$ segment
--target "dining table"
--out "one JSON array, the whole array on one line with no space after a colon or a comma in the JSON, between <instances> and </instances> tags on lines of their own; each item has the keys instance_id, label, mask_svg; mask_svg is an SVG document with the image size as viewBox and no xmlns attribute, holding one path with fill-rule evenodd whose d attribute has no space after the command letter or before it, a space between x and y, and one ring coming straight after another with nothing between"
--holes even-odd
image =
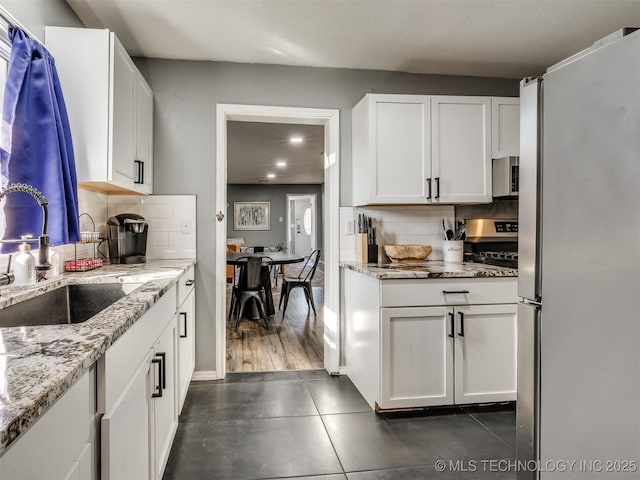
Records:
<instances>
[{"instance_id":1,"label":"dining table","mask_svg":"<svg viewBox=\"0 0 640 480\"><path fill-rule=\"evenodd\" d=\"M261 276L261 282L265 290L265 303L266 313L269 317L275 314L275 307L273 299L271 284L270 265L278 266L303 262L305 258L303 255L285 252L266 252L227 252L227 257L226 261L227 265L241 266L247 261L246 258L250 256L264 258ZM238 282L239 287L242 288L243 278L243 273L241 269L239 281ZM253 318L257 317L257 309L251 308Z\"/></svg>"}]
</instances>

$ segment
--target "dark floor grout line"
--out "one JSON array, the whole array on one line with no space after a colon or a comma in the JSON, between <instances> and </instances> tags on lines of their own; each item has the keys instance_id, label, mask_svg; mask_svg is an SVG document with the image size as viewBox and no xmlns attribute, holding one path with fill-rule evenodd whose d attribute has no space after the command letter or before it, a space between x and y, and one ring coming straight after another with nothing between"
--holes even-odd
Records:
<instances>
[{"instance_id":1,"label":"dark floor grout line","mask_svg":"<svg viewBox=\"0 0 640 480\"><path fill-rule=\"evenodd\" d=\"M284 415L276 416L256 417L252 417L230 418L213 420L211 419L197 419L195 420L179 419L179 424L212 423L217 423L233 421L258 420L284 419L305 418L310 418L319 417L322 415L318 414L296 415L290 415L286 416Z\"/></svg>"},{"instance_id":2,"label":"dark floor grout line","mask_svg":"<svg viewBox=\"0 0 640 480\"><path fill-rule=\"evenodd\" d=\"M514 445L510 445L505 441L496 433L493 430L483 423L471 413L467 412L463 409L464 413L469 416L495 437L502 443L506 446L511 448Z\"/></svg>"},{"instance_id":3,"label":"dark floor grout line","mask_svg":"<svg viewBox=\"0 0 640 480\"><path fill-rule=\"evenodd\" d=\"M334 443L325 423L322 415L321 415L315 399L312 394L309 388L305 382L305 388L306 388L319 415L321 422L329 440L335 455L337 459L342 470L342 474L346 477L346 474L344 466L341 460Z\"/></svg>"}]
</instances>

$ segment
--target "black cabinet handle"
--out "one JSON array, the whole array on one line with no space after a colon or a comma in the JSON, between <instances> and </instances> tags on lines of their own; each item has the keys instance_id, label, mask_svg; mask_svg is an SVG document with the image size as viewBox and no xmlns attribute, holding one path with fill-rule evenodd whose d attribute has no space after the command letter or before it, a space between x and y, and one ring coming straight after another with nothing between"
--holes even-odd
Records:
<instances>
[{"instance_id":1,"label":"black cabinet handle","mask_svg":"<svg viewBox=\"0 0 640 480\"><path fill-rule=\"evenodd\" d=\"M194 279L190 279L185 282L186 287L187 286L192 286L195 282L195 280Z\"/></svg>"},{"instance_id":2,"label":"black cabinet handle","mask_svg":"<svg viewBox=\"0 0 640 480\"><path fill-rule=\"evenodd\" d=\"M458 312L460 317L460 330L458 334L460 337L464 337L464 313L462 312Z\"/></svg>"},{"instance_id":3,"label":"black cabinet handle","mask_svg":"<svg viewBox=\"0 0 640 480\"><path fill-rule=\"evenodd\" d=\"M134 180L134 184L143 184L144 182L144 161L138 160L134 160L134 164L135 163L137 167L137 171L136 180Z\"/></svg>"},{"instance_id":4,"label":"black cabinet handle","mask_svg":"<svg viewBox=\"0 0 640 480\"><path fill-rule=\"evenodd\" d=\"M151 361L153 369L153 365L158 365L158 370L157 368L158 376L157 374L158 382L154 387L154 391L152 394L152 398L161 398L163 395L161 381L161 374L162 366L161 364L162 360L158 358L153 358ZM155 367L154 369L154 378L155 376Z\"/></svg>"},{"instance_id":5,"label":"black cabinet handle","mask_svg":"<svg viewBox=\"0 0 640 480\"><path fill-rule=\"evenodd\" d=\"M180 334L179 337L182 338L187 338L187 312L180 312L180 316L184 319L184 334Z\"/></svg>"},{"instance_id":6,"label":"black cabinet handle","mask_svg":"<svg viewBox=\"0 0 640 480\"><path fill-rule=\"evenodd\" d=\"M442 293L446 295L447 294L469 294L469 291L467 290L443 290Z\"/></svg>"},{"instance_id":7,"label":"black cabinet handle","mask_svg":"<svg viewBox=\"0 0 640 480\"><path fill-rule=\"evenodd\" d=\"M432 195L431 182L431 178L427 178L426 180L428 189L428 194L426 198L429 199L431 199Z\"/></svg>"},{"instance_id":8,"label":"black cabinet handle","mask_svg":"<svg viewBox=\"0 0 640 480\"><path fill-rule=\"evenodd\" d=\"M453 314L452 312L448 314L450 318L450 333L447 335L451 338L454 338L455 325L454 312Z\"/></svg>"},{"instance_id":9,"label":"black cabinet handle","mask_svg":"<svg viewBox=\"0 0 640 480\"><path fill-rule=\"evenodd\" d=\"M435 199L439 199L440 195L440 179L439 177L435 177L435 182L436 190Z\"/></svg>"},{"instance_id":10,"label":"black cabinet handle","mask_svg":"<svg viewBox=\"0 0 640 480\"><path fill-rule=\"evenodd\" d=\"M163 353L157 353L156 356L160 357L162 360L162 389L166 389L166 353L162 352Z\"/></svg>"}]
</instances>

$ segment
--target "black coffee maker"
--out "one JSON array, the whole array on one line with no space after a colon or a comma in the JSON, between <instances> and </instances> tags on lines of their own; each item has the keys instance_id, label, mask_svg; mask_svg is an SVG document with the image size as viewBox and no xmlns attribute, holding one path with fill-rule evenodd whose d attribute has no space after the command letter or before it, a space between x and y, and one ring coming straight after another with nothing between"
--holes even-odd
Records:
<instances>
[{"instance_id":1,"label":"black coffee maker","mask_svg":"<svg viewBox=\"0 0 640 480\"><path fill-rule=\"evenodd\" d=\"M147 242L148 224L142 216L131 213L124 213L108 218L107 223L110 260L112 264L134 264L146 262L146 248Z\"/></svg>"}]
</instances>

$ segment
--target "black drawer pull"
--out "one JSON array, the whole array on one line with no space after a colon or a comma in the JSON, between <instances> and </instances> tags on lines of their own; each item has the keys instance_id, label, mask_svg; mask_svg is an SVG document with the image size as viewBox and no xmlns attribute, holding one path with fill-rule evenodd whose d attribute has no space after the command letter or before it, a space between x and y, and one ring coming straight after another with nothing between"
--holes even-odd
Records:
<instances>
[{"instance_id":1,"label":"black drawer pull","mask_svg":"<svg viewBox=\"0 0 640 480\"><path fill-rule=\"evenodd\" d=\"M179 337L182 338L187 338L187 312L180 312L180 316L184 319L184 334L180 334Z\"/></svg>"},{"instance_id":2,"label":"black drawer pull","mask_svg":"<svg viewBox=\"0 0 640 480\"><path fill-rule=\"evenodd\" d=\"M448 337L453 338L455 337L454 333L455 329L455 324L454 313L449 313L450 321L450 332L448 335Z\"/></svg>"},{"instance_id":3,"label":"black drawer pull","mask_svg":"<svg viewBox=\"0 0 640 480\"><path fill-rule=\"evenodd\" d=\"M426 198L429 199L431 199L432 195L431 184L431 178L427 178L426 180L428 188L428 194Z\"/></svg>"},{"instance_id":4,"label":"black drawer pull","mask_svg":"<svg viewBox=\"0 0 640 480\"><path fill-rule=\"evenodd\" d=\"M162 360L154 357L151 361L152 365L158 365L158 370L157 368L158 376L157 374L158 382L154 387L154 391L151 396L154 398L161 398L163 395L161 383L160 384L161 378L161 372L162 368L161 364ZM155 378L155 367L154 369L154 380Z\"/></svg>"},{"instance_id":5,"label":"black drawer pull","mask_svg":"<svg viewBox=\"0 0 640 480\"><path fill-rule=\"evenodd\" d=\"M166 353L162 352L163 353L157 353L156 355L162 358L162 389L166 389Z\"/></svg>"},{"instance_id":6,"label":"black drawer pull","mask_svg":"<svg viewBox=\"0 0 640 480\"><path fill-rule=\"evenodd\" d=\"M437 177L435 179L436 190L435 199L439 199L440 197L440 179L441 178Z\"/></svg>"},{"instance_id":7,"label":"black drawer pull","mask_svg":"<svg viewBox=\"0 0 640 480\"><path fill-rule=\"evenodd\" d=\"M187 286L192 286L195 282L195 280L194 279L190 279L185 282L186 287Z\"/></svg>"},{"instance_id":8,"label":"black drawer pull","mask_svg":"<svg viewBox=\"0 0 640 480\"><path fill-rule=\"evenodd\" d=\"M471 293L467 290L443 290L442 293L446 295L449 294L467 294Z\"/></svg>"},{"instance_id":9,"label":"black drawer pull","mask_svg":"<svg viewBox=\"0 0 640 480\"><path fill-rule=\"evenodd\" d=\"M462 312L458 312L460 317L460 330L458 334L460 337L464 337L464 313Z\"/></svg>"}]
</instances>

